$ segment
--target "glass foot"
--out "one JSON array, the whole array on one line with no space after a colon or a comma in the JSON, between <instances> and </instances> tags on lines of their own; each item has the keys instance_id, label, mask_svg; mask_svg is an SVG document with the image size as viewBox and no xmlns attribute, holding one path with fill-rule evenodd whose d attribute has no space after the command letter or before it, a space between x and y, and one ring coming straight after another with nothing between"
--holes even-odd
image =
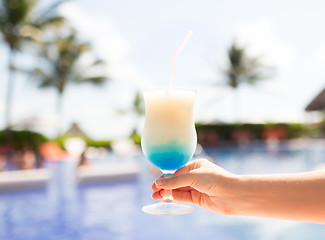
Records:
<instances>
[{"instance_id":1,"label":"glass foot","mask_svg":"<svg viewBox=\"0 0 325 240\"><path fill-rule=\"evenodd\" d=\"M160 202L155 204L144 206L142 209L142 211L149 214L158 215L180 215L189 213L193 211L193 207L186 205L180 204L174 201L162 201Z\"/></svg>"}]
</instances>

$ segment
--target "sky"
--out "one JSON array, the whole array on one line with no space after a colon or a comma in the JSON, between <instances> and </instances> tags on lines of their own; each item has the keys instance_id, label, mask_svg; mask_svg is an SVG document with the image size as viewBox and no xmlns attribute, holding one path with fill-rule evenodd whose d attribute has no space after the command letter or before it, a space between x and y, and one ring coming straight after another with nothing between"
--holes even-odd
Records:
<instances>
[{"instance_id":1,"label":"sky","mask_svg":"<svg viewBox=\"0 0 325 240\"><path fill-rule=\"evenodd\" d=\"M197 89L198 93L195 108L195 120L203 122L232 122L238 120L245 122L305 122L311 119L318 119L318 114L306 114L304 108L325 86L325 17L323 13L325 1L282 1L250 0L238 1L200 0L175 1L123 0L119 1L75 0L61 6L59 12L68 18L78 31L80 39L91 42L94 55L103 59L107 62L106 72L110 80L105 86L98 88L90 85L68 86L64 98L62 129L67 129L72 122L77 122L92 137L98 139L112 139L125 138L136 125L140 130L142 122L132 111L132 102L137 90L155 87L168 87L172 61L175 52L189 30L194 33L177 60L174 85L177 87ZM21 74L17 76L15 84L13 114L13 122L18 123L36 117L40 123L36 129L52 137L55 133L56 111L55 113L56 93L53 89L38 89L36 83ZM242 85L236 93L222 84L225 80L221 70L225 67L227 49L235 39L246 48L251 56L261 56L264 63L277 69L273 77L262 81L253 86ZM0 128L4 128L4 105L7 76L7 47L1 43L0 48L0 71L2 75L0 83ZM19 56L18 63L24 64L27 60L26 56ZM235 112L234 103L237 103Z\"/></svg>"}]
</instances>

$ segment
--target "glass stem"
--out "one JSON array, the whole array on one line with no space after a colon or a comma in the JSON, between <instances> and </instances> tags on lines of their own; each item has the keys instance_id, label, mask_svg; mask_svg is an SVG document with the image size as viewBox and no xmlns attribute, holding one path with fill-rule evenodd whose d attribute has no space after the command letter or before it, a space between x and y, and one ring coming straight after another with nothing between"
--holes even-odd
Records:
<instances>
[{"instance_id":1,"label":"glass stem","mask_svg":"<svg viewBox=\"0 0 325 240\"><path fill-rule=\"evenodd\" d=\"M166 189L165 188L164 195L162 201L163 202L173 202L174 200L172 194L172 190ZM164 178L169 177L173 175L175 171L165 170L161 171L163 172L163 176Z\"/></svg>"}]
</instances>

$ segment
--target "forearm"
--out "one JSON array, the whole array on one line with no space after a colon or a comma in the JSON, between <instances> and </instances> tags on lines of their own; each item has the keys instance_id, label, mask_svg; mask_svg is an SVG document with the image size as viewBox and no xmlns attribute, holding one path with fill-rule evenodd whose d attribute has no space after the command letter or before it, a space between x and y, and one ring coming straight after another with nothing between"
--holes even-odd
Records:
<instances>
[{"instance_id":1,"label":"forearm","mask_svg":"<svg viewBox=\"0 0 325 240\"><path fill-rule=\"evenodd\" d=\"M280 175L245 175L239 176L235 182L232 196L228 206L232 209L231 213L239 215L246 215L287 219L321 223L325 223L325 170L305 173Z\"/></svg>"}]
</instances>

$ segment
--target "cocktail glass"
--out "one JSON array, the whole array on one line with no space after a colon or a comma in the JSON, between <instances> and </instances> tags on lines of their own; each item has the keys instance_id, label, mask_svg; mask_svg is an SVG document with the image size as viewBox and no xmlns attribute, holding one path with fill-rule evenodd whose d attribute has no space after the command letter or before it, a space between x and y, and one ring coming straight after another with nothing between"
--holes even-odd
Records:
<instances>
[{"instance_id":1,"label":"cocktail glass","mask_svg":"<svg viewBox=\"0 0 325 240\"><path fill-rule=\"evenodd\" d=\"M161 170L165 177L173 174L178 169L184 166L192 157L195 151L197 142L197 137L194 124L193 113L196 91L192 90L178 89L161 89L157 90L144 91L145 113L145 122L143 132L141 139L141 144L143 152L151 164ZM172 195L172 190L165 189L165 193L163 199L158 203L145 206L141 209L146 213L160 215L175 215L189 213L194 209L190 206L174 202Z\"/></svg>"}]
</instances>

